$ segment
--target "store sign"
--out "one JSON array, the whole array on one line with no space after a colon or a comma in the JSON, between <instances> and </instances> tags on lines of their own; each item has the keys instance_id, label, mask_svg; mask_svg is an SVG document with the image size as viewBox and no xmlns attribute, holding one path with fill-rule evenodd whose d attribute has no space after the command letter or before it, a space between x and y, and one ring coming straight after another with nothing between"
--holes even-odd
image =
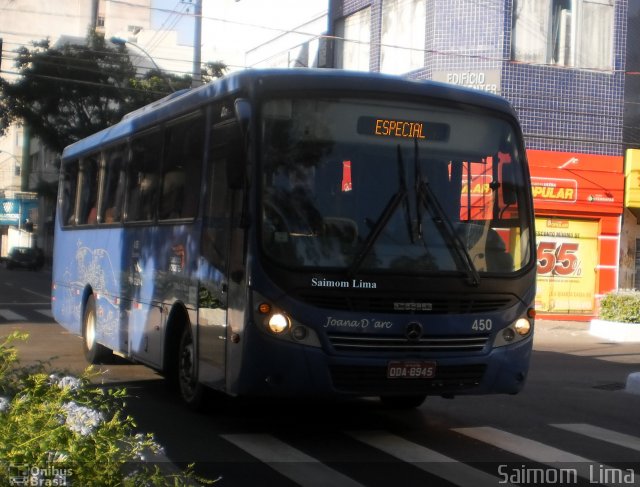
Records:
<instances>
[{"instance_id":1,"label":"store sign","mask_svg":"<svg viewBox=\"0 0 640 487\"><path fill-rule=\"evenodd\" d=\"M574 179L563 179L553 178L531 177L531 182L532 192L534 200L572 203L576 202L578 194L578 182Z\"/></svg>"},{"instance_id":2,"label":"store sign","mask_svg":"<svg viewBox=\"0 0 640 487\"><path fill-rule=\"evenodd\" d=\"M24 223L24 222L28 217L31 210L37 207L37 201L31 200L26 201L17 199L0 199L0 225L19 225L20 222Z\"/></svg>"},{"instance_id":3,"label":"store sign","mask_svg":"<svg viewBox=\"0 0 640 487\"><path fill-rule=\"evenodd\" d=\"M488 92L495 94L499 94L500 90L501 73L499 69L489 69L485 70L461 70L439 71L433 71L432 80L457 85Z\"/></svg>"},{"instance_id":4,"label":"store sign","mask_svg":"<svg viewBox=\"0 0 640 487\"><path fill-rule=\"evenodd\" d=\"M537 282L536 309L541 312L556 313L589 314L594 313L596 285L596 270L598 255L598 222L555 218L536 218L537 260Z\"/></svg>"},{"instance_id":5,"label":"store sign","mask_svg":"<svg viewBox=\"0 0 640 487\"><path fill-rule=\"evenodd\" d=\"M527 155L530 167L533 198L535 211L572 211L575 215L593 212L615 214L621 214L623 206L624 190L623 158L618 156L527 150Z\"/></svg>"},{"instance_id":6,"label":"store sign","mask_svg":"<svg viewBox=\"0 0 640 487\"><path fill-rule=\"evenodd\" d=\"M640 150L634 149L629 149L626 153L625 178L625 206L629 208L640 208Z\"/></svg>"}]
</instances>

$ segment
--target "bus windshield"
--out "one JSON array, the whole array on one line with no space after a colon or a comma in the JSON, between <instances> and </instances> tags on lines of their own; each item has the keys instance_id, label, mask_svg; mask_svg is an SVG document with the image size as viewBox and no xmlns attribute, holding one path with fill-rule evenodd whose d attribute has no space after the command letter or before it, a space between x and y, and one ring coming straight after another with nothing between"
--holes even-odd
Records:
<instances>
[{"instance_id":1,"label":"bus windshield","mask_svg":"<svg viewBox=\"0 0 640 487\"><path fill-rule=\"evenodd\" d=\"M483 274L511 274L525 267L531 260L529 217L530 204L526 196L523 148L516 143L518 139L510 122L491 113L465 108L363 99L277 98L264 102L261 112L261 245L265 257L283 267L302 269L327 269L350 272L380 272L433 274L456 273L467 277L475 284Z\"/></svg>"}]
</instances>

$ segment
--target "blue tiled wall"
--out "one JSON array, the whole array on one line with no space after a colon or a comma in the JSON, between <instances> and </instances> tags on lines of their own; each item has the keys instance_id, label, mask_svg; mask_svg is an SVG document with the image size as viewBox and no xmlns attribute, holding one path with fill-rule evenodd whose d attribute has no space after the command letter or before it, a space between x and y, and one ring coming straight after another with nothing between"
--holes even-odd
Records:
<instances>
[{"instance_id":1,"label":"blue tiled wall","mask_svg":"<svg viewBox=\"0 0 640 487\"><path fill-rule=\"evenodd\" d=\"M622 139L624 96L624 62L626 46L626 20L628 0L615 0L614 55L614 69L610 72L603 72L519 63L511 61L511 19L513 0L427 0L425 55L425 68L406 74L412 78L429 79L434 71L469 70L501 70L501 94L512 102L520 117L529 148L533 149L615 155L623 155ZM371 5L371 54L370 65L372 72L379 69L380 48L381 0L334 0L333 14L336 19Z\"/></svg>"}]
</instances>

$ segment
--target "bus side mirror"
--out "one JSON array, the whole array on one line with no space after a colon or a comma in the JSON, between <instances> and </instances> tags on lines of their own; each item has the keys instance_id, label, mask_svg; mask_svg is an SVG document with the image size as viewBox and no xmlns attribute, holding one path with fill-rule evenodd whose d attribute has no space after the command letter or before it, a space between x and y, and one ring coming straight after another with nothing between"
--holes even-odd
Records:
<instances>
[{"instance_id":1,"label":"bus side mirror","mask_svg":"<svg viewBox=\"0 0 640 487\"><path fill-rule=\"evenodd\" d=\"M517 201L517 193L515 181L516 180L515 167L510 164L504 164L502 167L502 195L503 203L507 206L514 205Z\"/></svg>"},{"instance_id":2,"label":"bus side mirror","mask_svg":"<svg viewBox=\"0 0 640 487\"><path fill-rule=\"evenodd\" d=\"M244 187L246 177L247 155L249 136L249 129L251 117L251 107L249 101L245 99L240 98L235 101L235 107L236 123L233 122L229 155L227 159L227 179L229 188L236 190Z\"/></svg>"},{"instance_id":3,"label":"bus side mirror","mask_svg":"<svg viewBox=\"0 0 640 487\"><path fill-rule=\"evenodd\" d=\"M252 113L250 101L242 98L235 99L234 105L236 118L239 124L242 134L246 139L249 131L249 127Z\"/></svg>"}]
</instances>

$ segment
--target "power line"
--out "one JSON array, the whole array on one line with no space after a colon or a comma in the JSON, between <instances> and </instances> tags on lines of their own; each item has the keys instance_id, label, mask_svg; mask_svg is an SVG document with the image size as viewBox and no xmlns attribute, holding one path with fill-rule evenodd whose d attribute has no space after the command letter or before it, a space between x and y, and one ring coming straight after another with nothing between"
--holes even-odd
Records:
<instances>
[{"instance_id":1,"label":"power line","mask_svg":"<svg viewBox=\"0 0 640 487\"><path fill-rule=\"evenodd\" d=\"M591 105L592 111L581 111L573 109L562 109L561 107L551 108L547 108L533 107L520 104L514 103L524 97L528 101L544 100L545 101L555 101L569 106L576 101L593 102L602 101L602 97L582 96L576 96L569 101L561 95L554 96L547 94L540 94L533 92L528 94L518 93L509 97L517 110L524 111L531 113L548 113L552 114L602 117L622 119L622 115L616 115L611 113L612 111L621 112L624 106L640 105L640 102L628 101L623 101L619 102L620 110L610 110L611 105L607 104L601 109L602 105ZM94 49L88 49L89 52L93 52L99 54L112 54L115 56L128 56L126 52L121 53ZM104 71L93 69L85 68L75 65L69 68L90 73L99 74ZM188 75L192 71L167 70L163 70L177 74ZM94 61L90 59L75 59L74 62L81 63L93 63ZM45 65L60 66L54 62L50 62L45 59L38 60ZM137 69L149 69L148 65L134 65L132 66ZM67 59L63 56L49 55L50 59ZM547 118L537 117L541 120L547 120ZM5 59L17 59L9 56Z\"/></svg>"},{"instance_id":2,"label":"power line","mask_svg":"<svg viewBox=\"0 0 640 487\"><path fill-rule=\"evenodd\" d=\"M287 34L297 34L307 36L311 38L356 43L356 44L373 45L384 48L407 50L436 55L451 56L468 59L473 59L518 65L524 65L572 69L610 74L620 73L634 76L640 73L616 69L582 68L578 66L562 66L552 63L536 63L524 62L500 56L493 56L485 54L465 53L459 51L430 49L390 44L374 43L336 36L322 35L312 32L307 32L296 29L285 29L209 16L202 15L201 18L218 22ZM166 13L180 17L194 17L194 14L156 7L152 7L136 4L122 0L106 0L112 3L137 8ZM40 13L37 11L20 10L20 12L29 13ZM174 61L181 61L178 59L170 59ZM478 0L473 1L479 5Z\"/></svg>"},{"instance_id":3,"label":"power line","mask_svg":"<svg viewBox=\"0 0 640 487\"><path fill-rule=\"evenodd\" d=\"M152 90L146 90L129 87L123 87L111 84L81 80L48 75L32 74L33 77L68 83L73 83L81 85L94 86L102 88L110 88L117 91L126 91L142 93L147 93L161 95L166 95L168 92ZM2 72L7 74L20 75L20 73L2 70Z\"/></svg>"}]
</instances>

